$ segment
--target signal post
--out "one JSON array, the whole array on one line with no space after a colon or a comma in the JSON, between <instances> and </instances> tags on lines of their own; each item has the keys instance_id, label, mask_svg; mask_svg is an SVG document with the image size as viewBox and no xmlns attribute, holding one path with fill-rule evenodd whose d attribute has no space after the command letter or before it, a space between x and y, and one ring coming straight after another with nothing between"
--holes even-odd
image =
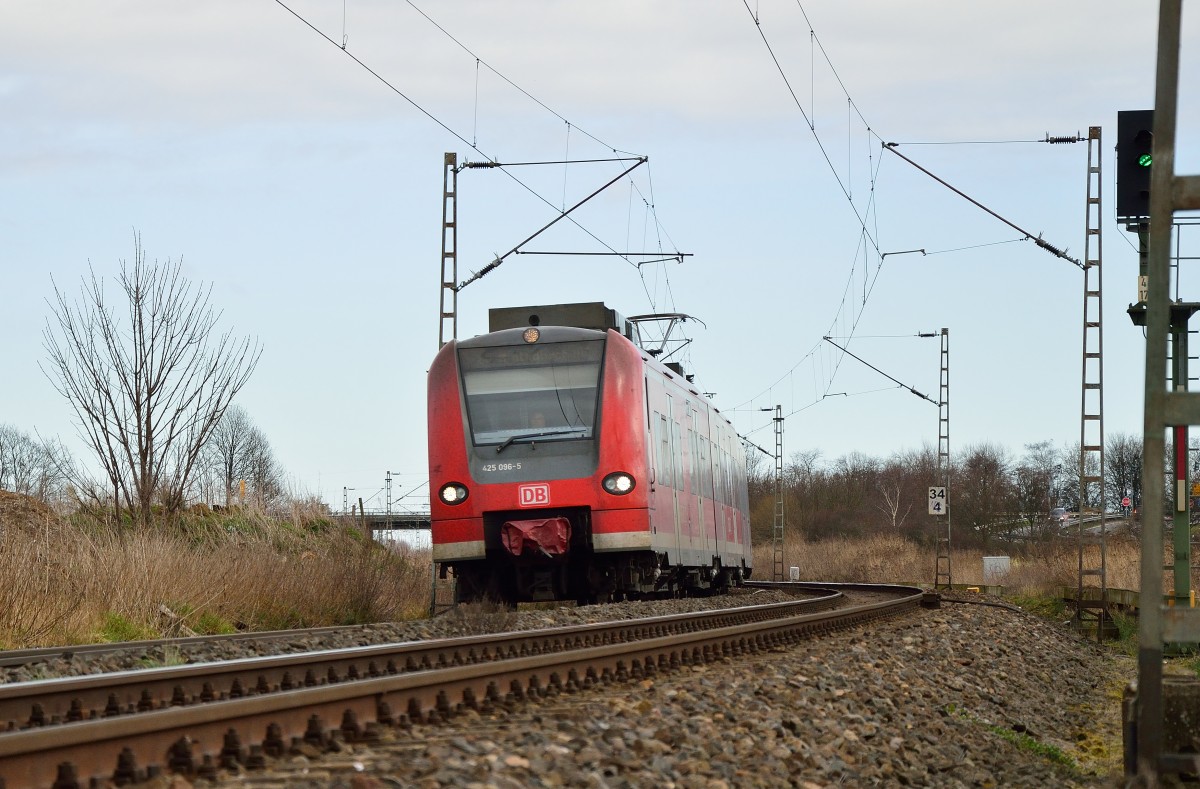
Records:
<instances>
[{"instance_id":1,"label":"signal post","mask_svg":"<svg viewBox=\"0 0 1200 789\"><path fill-rule=\"evenodd\" d=\"M1200 609L1161 602L1163 566L1163 528L1166 516L1164 445L1168 431L1181 451L1173 452L1176 507L1174 512L1176 555L1190 554L1190 544L1180 546L1181 532L1186 533L1187 426L1200 423L1200 395L1186 390L1186 324L1197 307L1171 298L1172 236L1177 212L1200 210L1200 175L1178 175L1175 171L1182 28L1182 0L1160 0L1154 116L1122 116L1125 132L1118 141L1118 165L1129 182L1124 186L1118 181L1118 194L1140 199L1143 190L1148 198L1144 207L1121 205L1117 216L1148 240L1142 240L1139 304L1129 311L1135 322L1146 327L1141 574L1142 595L1138 623L1138 680L1126 690L1124 707L1126 772L1132 786L1160 786L1162 774L1193 774L1197 767L1188 722L1200 719L1200 700L1194 684L1163 674L1164 645L1200 643ZM1174 565L1176 598L1182 581L1186 584L1191 567L1177 559ZM1134 173L1135 165L1149 175L1143 179Z\"/></svg>"},{"instance_id":2,"label":"signal post","mask_svg":"<svg viewBox=\"0 0 1200 789\"><path fill-rule=\"evenodd\" d=\"M1145 328L1149 285L1150 185L1153 161L1153 110L1131 110L1118 112L1117 169L1117 217L1127 222L1126 229L1138 235L1139 262L1138 301L1127 309L1134 325ZM1187 425L1173 425L1172 429L1172 476L1175 505L1172 515L1174 558L1173 568L1174 605L1189 605L1191 597L1190 485L1188 456L1189 432ZM1184 392L1188 390L1189 321L1200 308L1200 303L1178 300L1169 303L1169 328L1171 391Z\"/></svg>"}]
</instances>

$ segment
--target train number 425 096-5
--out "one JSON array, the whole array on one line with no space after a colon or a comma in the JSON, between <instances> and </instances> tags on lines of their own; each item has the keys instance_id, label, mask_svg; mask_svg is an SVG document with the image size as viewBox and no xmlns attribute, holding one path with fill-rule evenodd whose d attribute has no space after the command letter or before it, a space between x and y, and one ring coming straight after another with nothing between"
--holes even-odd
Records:
<instances>
[{"instance_id":1,"label":"train number 425 096-5","mask_svg":"<svg viewBox=\"0 0 1200 789\"><path fill-rule=\"evenodd\" d=\"M509 463L492 463L484 464L481 469L484 472L511 471L520 470L522 466L520 462L511 462Z\"/></svg>"}]
</instances>

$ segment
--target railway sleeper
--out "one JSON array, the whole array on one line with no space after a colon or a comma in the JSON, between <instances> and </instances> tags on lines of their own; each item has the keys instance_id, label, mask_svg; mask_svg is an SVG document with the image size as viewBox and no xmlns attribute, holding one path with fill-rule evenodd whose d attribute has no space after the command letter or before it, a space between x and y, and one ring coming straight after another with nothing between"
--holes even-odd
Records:
<instances>
[{"instance_id":1,"label":"railway sleeper","mask_svg":"<svg viewBox=\"0 0 1200 789\"><path fill-rule=\"evenodd\" d=\"M864 612L836 625L819 628L800 626L793 631L730 638L718 642L643 655L601 666L573 667L562 672L550 671L547 681L533 673L524 680L511 679L509 692L502 696L497 681L486 684L481 705L473 689L463 687L459 701L452 702L450 691L438 690L435 701L427 711L416 697L409 697L407 714L395 716L387 702L379 697L374 706L374 719L364 724L349 706L341 713L339 726L327 729L323 719L315 713L309 717L302 737L294 737L290 748L285 745L279 723L268 724L262 741L245 743L248 738L231 727L225 734L219 752L204 754L198 765L190 739L183 737L166 751L163 762L140 768L131 750L125 747L117 757L111 780L120 787L159 775L165 769L188 776L215 779L220 769L260 769L266 766L266 757L279 758L289 752L340 751L344 743L380 741L384 727L410 730L412 721L438 724L465 710L512 704L574 692L601 682L638 680L671 669L698 665L741 653L773 649L799 640L804 632L836 629L872 618ZM81 786L75 766L66 761L59 765L55 789L77 789ZM547 649L563 646L565 642L546 643ZM117 714L121 714L119 705L113 704Z\"/></svg>"}]
</instances>

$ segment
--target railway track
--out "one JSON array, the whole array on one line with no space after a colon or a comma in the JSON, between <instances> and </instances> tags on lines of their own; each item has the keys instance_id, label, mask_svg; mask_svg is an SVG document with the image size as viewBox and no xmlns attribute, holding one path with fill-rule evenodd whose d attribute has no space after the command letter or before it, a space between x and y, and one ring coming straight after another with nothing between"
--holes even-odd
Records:
<instances>
[{"instance_id":1,"label":"railway track","mask_svg":"<svg viewBox=\"0 0 1200 789\"><path fill-rule=\"evenodd\" d=\"M301 746L323 750L344 742L373 742L385 728L440 722L468 708L486 712L495 707L652 675L675 668L793 643L839 628L910 610L928 598L919 588L870 585L757 584L805 591L808 597L789 602L568 627L295 654L0 685L0 785L1 789L85 787L95 779L131 784L168 771L210 778L223 766L254 769ZM847 606L844 592L853 590L859 602Z\"/></svg>"},{"instance_id":2,"label":"railway track","mask_svg":"<svg viewBox=\"0 0 1200 789\"><path fill-rule=\"evenodd\" d=\"M344 625L295 630L261 631L257 632L191 636L127 642L77 645L76 646L0 651L0 668L10 668L38 663L56 659L70 659L81 656L94 657L139 651L152 652L168 652L172 650L183 650L190 646L205 644L286 641L354 630Z\"/></svg>"}]
</instances>

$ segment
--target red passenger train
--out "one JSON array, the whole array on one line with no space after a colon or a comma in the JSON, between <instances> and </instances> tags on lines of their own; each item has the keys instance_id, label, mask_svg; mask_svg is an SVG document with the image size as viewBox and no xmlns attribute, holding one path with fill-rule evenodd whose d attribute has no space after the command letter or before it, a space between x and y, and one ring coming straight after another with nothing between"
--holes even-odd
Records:
<instances>
[{"instance_id":1,"label":"red passenger train","mask_svg":"<svg viewBox=\"0 0 1200 789\"><path fill-rule=\"evenodd\" d=\"M749 577L752 565L744 452L734 428L686 379L678 365L664 365L634 343L632 325L599 303L491 310L489 334L447 343L436 356L428 377L429 448L433 560L455 575L457 601L496 600L510 605L524 601L573 599L586 602L725 589Z\"/></svg>"}]
</instances>

